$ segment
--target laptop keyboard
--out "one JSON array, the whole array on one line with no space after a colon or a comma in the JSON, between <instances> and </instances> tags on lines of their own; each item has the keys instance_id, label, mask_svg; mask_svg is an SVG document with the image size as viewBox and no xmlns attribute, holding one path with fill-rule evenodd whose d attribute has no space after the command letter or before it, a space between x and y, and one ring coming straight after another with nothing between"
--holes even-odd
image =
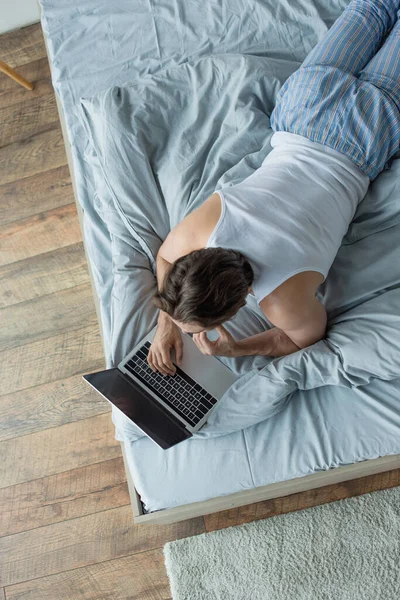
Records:
<instances>
[{"instance_id":1,"label":"laptop keyboard","mask_svg":"<svg viewBox=\"0 0 400 600\"><path fill-rule=\"evenodd\" d=\"M152 342L146 342L128 362L124 365L127 370L133 374L141 381L178 414L184 418L190 425L196 426L204 416L215 405L218 400L210 394L175 364L176 372L174 376L165 376L159 373L154 373L147 361L147 357Z\"/></svg>"}]
</instances>

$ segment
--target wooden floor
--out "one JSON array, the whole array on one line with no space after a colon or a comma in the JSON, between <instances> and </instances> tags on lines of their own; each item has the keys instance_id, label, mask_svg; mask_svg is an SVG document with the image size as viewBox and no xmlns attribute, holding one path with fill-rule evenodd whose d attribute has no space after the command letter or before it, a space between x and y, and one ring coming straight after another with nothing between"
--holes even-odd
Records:
<instances>
[{"instance_id":1,"label":"wooden floor","mask_svg":"<svg viewBox=\"0 0 400 600\"><path fill-rule=\"evenodd\" d=\"M1 386L0 407L0 600L91 600L116 599L168 600L171 596L161 548L169 541L254 520L261 519L400 484L400 470L385 473L169 525L134 525L119 442L115 440L109 405L82 382L81 373L104 368L102 349L59 121L40 25L36 25L0 36L0 56L24 76L35 82L35 91L29 92L0 73L0 199L1 236L0 343Z\"/></svg>"}]
</instances>

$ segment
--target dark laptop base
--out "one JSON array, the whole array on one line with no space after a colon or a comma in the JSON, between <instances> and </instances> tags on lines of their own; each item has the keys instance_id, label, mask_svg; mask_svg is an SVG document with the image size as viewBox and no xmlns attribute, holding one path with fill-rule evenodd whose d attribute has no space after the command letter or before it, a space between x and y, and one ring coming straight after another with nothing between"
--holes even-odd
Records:
<instances>
[{"instance_id":1,"label":"dark laptop base","mask_svg":"<svg viewBox=\"0 0 400 600\"><path fill-rule=\"evenodd\" d=\"M118 408L135 424L163 449L167 449L191 437L192 433L186 429L184 425L171 414L140 386L116 368L113 368L82 376L82 377L104 397Z\"/></svg>"}]
</instances>

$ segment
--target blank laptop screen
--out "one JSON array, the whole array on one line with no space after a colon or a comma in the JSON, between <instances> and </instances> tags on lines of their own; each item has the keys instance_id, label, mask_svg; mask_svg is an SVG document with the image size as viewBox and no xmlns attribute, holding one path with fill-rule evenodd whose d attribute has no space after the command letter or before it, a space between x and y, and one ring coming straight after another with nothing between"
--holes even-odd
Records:
<instances>
[{"instance_id":1,"label":"blank laptop screen","mask_svg":"<svg viewBox=\"0 0 400 600\"><path fill-rule=\"evenodd\" d=\"M115 368L83 376L86 380L136 424L163 448L167 448L191 436L190 432L177 424L172 416L154 400L146 394L142 388L134 383L128 382L120 371Z\"/></svg>"}]
</instances>

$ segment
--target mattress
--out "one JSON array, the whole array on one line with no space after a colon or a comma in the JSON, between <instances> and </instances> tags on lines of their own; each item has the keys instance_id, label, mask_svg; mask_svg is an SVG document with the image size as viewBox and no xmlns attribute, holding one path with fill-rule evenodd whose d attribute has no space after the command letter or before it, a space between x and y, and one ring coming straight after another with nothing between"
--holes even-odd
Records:
<instances>
[{"instance_id":1,"label":"mattress","mask_svg":"<svg viewBox=\"0 0 400 600\"><path fill-rule=\"evenodd\" d=\"M114 2L41 0L43 29L48 43L54 87L61 101L73 157L78 199L83 209L84 238L99 299L107 367L114 366L158 321L150 300L156 289L155 256L168 231L219 187L234 185L257 168L270 150L269 117L277 92L346 6L346 2L242 0L203 4L194 0L172 4L118 0ZM400 223L400 162L396 156L391 167L374 181L356 213L329 274L317 295L329 314L327 339L286 357L217 357L241 377L227 392L206 426L190 439L166 451L162 450L112 407L117 439L124 440L128 464L146 512L151 512L270 484L360 461L400 453L400 316L400 252L398 243ZM226 326L237 339L250 336L272 326L249 295L246 305Z\"/></svg>"}]
</instances>

